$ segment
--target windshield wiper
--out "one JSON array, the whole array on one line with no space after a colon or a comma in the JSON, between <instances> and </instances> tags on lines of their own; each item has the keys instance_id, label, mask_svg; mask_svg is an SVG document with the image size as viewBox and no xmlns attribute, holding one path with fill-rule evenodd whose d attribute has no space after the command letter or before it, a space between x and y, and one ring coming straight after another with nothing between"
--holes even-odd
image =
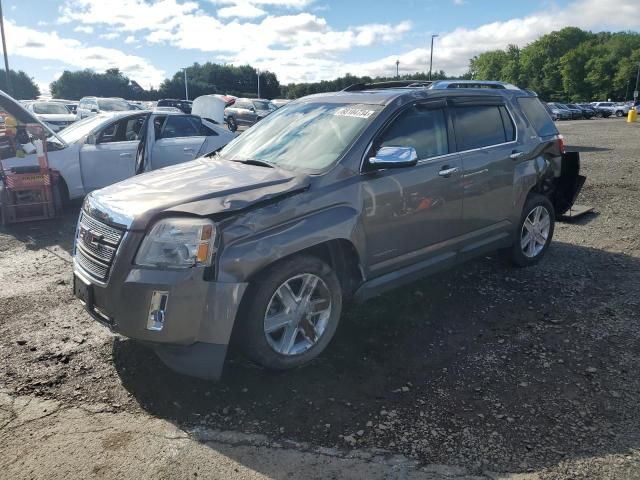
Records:
<instances>
[{"instance_id":1,"label":"windshield wiper","mask_svg":"<svg viewBox=\"0 0 640 480\"><path fill-rule=\"evenodd\" d=\"M260 166L270 168L275 168L275 166L271 163L266 161L254 159L248 159L244 160L231 160L238 163L240 163L250 165Z\"/></svg>"}]
</instances>

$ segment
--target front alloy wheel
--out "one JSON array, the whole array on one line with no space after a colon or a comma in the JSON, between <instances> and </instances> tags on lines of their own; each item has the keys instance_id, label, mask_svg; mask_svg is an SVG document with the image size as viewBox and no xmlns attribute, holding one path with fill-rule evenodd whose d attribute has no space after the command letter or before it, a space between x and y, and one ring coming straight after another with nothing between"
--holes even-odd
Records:
<instances>
[{"instance_id":1,"label":"front alloy wheel","mask_svg":"<svg viewBox=\"0 0 640 480\"><path fill-rule=\"evenodd\" d=\"M314 256L301 254L284 259L270 266L252 280L244 295L237 330L234 334L246 356L258 364L271 369L281 370L302 366L318 356L330 342L336 330L341 315L342 299L342 289L336 274L326 262Z\"/></svg>"},{"instance_id":2,"label":"front alloy wheel","mask_svg":"<svg viewBox=\"0 0 640 480\"><path fill-rule=\"evenodd\" d=\"M324 333L331 315L331 295L325 282L317 275L306 273L289 278L276 290L268 305L264 320L264 332L268 343L275 352L284 355L297 355L306 351L318 342Z\"/></svg>"}]
</instances>

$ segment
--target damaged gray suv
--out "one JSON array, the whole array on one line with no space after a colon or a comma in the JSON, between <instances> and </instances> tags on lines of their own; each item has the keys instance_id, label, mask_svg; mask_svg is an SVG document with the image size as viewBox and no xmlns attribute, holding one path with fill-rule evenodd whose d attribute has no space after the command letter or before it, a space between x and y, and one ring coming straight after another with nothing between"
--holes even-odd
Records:
<instances>
[{"instance_id":1,"label":"damaged gray suv","mask_svg":"<svg viewBox=\"0 0 640 480\"><path fill-rule=\"evenodd\" d=\"M118 333L151 345L166 364L180 373L211 379L220 377L232 332L248 358L269 369L287 369L307 364L327 347L337 328L345 301L362 301L400 285L498 249L506 251L518 267L534 264L544 256L553 236L555 217L569 210L583 183L577 153L565 153L562 138L536 94L497 82L439 82L416 85L392 81L384 84L354 85L341 92L315 95L296 100L273 113L213 155L138 176L87 195L79 218L74 251L74 291L93 318Z\"/></svg>"}]
</instances>

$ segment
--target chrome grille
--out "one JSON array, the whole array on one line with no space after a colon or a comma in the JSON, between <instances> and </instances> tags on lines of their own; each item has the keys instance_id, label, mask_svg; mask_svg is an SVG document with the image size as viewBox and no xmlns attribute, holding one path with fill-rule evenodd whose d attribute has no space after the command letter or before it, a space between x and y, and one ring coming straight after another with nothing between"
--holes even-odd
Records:
<instances>
[{"instance_id":1,"label":"chrome grille","mask_svg":"<svg viewBox=\"0 0 640 480\"><path fill-rule=\"evenodd\" d=\"M94 278L101 281L106 281L109 275L110 269L114 260L117 248L124 234L122 230L112 227L81 212L75 242L75 258L77 265L89 275Z\"/></svg>"}]
</instances>

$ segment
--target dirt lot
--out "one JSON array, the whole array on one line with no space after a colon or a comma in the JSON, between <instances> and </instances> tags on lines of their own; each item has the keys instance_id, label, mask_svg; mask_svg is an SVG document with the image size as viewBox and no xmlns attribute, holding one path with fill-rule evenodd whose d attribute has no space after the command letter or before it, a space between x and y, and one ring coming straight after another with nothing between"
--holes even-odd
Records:
<instances>
[{"instance_id":1,"label":"dirt lot","mask_svg":"<svg viewBox=\"0 0 640 480\"><path fill-rule=\"evenodd\" d=\"M248 433L262 433L277 441L285 439L326 447L377 449L428 464L460 465L477 474L487 471L537 472L541 478L640 478L640 139L640 123L629 125L618 119L560 122L567 143L582 152L583 170L589 178L578 203L595 206L595 213L574 222L557 224L554 245L538 267L516 271L499 258L487 258L348 309L330 349L308 368L282 374L263 371L234 353L226 366L223 382L214 384L175 375L161 364L149 350L127 339L115 338L89 318L72 297L70 248L77 210L57 222L26 225L0 231L0 384L13 394L61 401L61 405L96 404L103 410L136 415L143 411L184 428L199 425ZM0 430L0 444L11 439L11 431Z\"/></svg>"}]
</instances>

